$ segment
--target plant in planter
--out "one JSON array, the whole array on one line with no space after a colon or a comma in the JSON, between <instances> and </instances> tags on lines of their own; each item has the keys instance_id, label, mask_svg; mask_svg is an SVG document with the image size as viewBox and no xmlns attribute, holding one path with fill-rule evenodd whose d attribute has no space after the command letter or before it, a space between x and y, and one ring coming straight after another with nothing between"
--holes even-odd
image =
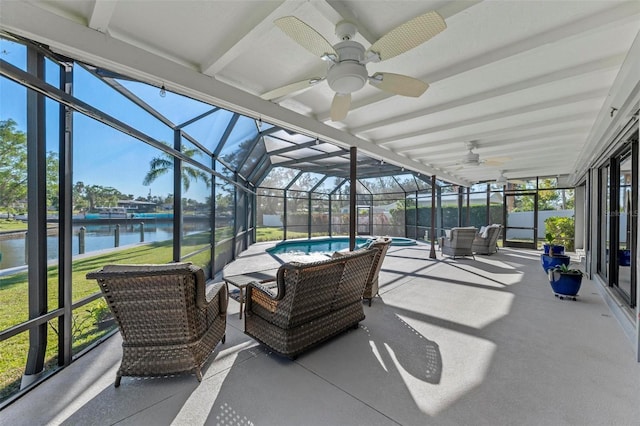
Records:
<instances>
[{"instance_id":1,"label":"plant in planter","mask_svg":"<svg viewBox=\"0 0 640 426\"><path fill-rule=\"evenodd\" d=\"M553 268L548 271L549 281L555 295L561 299L568 298L575 300L581 285L583 275L582 270L570 268L566 263Z\"/></svg>"},{"instance_id":2,"label":"plant in planter","mask_svg":"<svg viewBox=\"0 0 640 426\"><path fill-rule=\"evenodd\" d=\"M571 257L564 255L564 246L555 244L555 238L553 233L547 231L545 238L547 242L544 246L544 252L541 256L541 264L546 274L551 269L559 265L568 265Z\"/></svg>"},{"instance_id":3,"label":"plant in planter","mask_svg":"<svg viewBox=\"0 0 640 426\"><path fill-rule=\"evenodd\" d=\"M564 246L556 243L556 239L553 233L547 232L545 235L545 239L547 242L543 244L544 254L548 255L553 256L557 254L564 254Z\"/></svg>"},{"instance_id":4,"label":"plant in planter","mask_svg":"<svg viewBox=\"0 0 640 426\"><path fill-rule=\"evenodd\" d=\"M550 270L557 266L564 265L568 265L571 259L569 256L562 254L556 254L552 255L543 253L541 256L541 264L546 274Z\"/></svg>"}]
</instances>

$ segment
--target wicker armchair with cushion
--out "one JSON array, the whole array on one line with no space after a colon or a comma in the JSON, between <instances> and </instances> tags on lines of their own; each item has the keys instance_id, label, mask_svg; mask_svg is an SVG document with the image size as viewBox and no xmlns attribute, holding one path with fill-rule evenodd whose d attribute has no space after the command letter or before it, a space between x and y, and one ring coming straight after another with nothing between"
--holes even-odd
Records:
<instances>
[{"instance_id":1,"label":"wicker armchair with cushion","mask_svg":"<svg viewBox=\"0 0 640 426\"><path fill-rule=\"evenodd\" d=\"M472 248L473 241L476 235L476 228L472 227L455 227L450 230L450 235L441 238L441 242L440 246L441 250L444 255L452 256L454 259L458 256L471 256L475 259Z\"/></svg>"},{"instance_id":2,"label":"wicker armchair with cushion","mask_svg":"<svg viewBox=\"0 0 640 426\"><path fill-rule=\"evenodd\" d=\"M283 264L278 270L276 279L277 287L269 288L257 282L250 283L247 287L245 313L245 333L271 349L275 352L293 359L299 354L315 345L352 327L357 327L359 322L365 318L362 302L362 296L378 247L358 250L341 256L311 263L302 263L294 262Z\"/></svg>"},{"instance_id":3,"label":"wicker armchair with cushion","mask_svg":"<svg viewBox=\"0 0 640 426\"><path fill-rule=\"evenodd\" d=\"M96 279L119 327L122 337L123 357L116 376L115 387L119 387L122 376L161 376L185 372L194 372L199 382L202 378L201 367L219 342L225 340L227 293L223 282L206 287L203 270L188 263L158 265L106 265L102 270L87 274L87 279Z\"/></svg>"},{"instance_id":4,"label":"wicker armchair with cushion","mask_svg":"<svg viewBox=\"0 0 640 426\"><path fill-rule=\"evenodd\" d=\"M489 255L497 252L497 241L501 232L502 226L498 224L494 224L486 227L481 228L481 230L476 236L473 241L472 248L473 252L477 254L485 254Z\"/></svg>"},{"instance_id":5,"label":"wicker armchair with cushion","mask_svg":"<svg viewBox=\"0 0 640 426\"><path fill-rule=\"evenodd\" d=\"M374 258L373 265L369 274L363 295L363 299L368 299L369 306L371 306L372 298L378 294L379 288L379 273L387 251L392 241L391 237L380 237L373 241L369 247L372 248L378 247L378 252Z\"/></svg>"}]
</instances>

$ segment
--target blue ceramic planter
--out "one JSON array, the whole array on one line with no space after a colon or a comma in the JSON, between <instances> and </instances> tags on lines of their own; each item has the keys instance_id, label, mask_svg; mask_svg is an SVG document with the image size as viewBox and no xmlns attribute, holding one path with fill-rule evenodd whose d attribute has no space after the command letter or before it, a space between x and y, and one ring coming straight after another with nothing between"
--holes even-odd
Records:
<instances>
[{"instance_id":1,"label":"blue ceramic planter","mask_svg":"<svg viewBox=\"0 0 640 426\"><path fill-rule=\"evenodd\" d=\"M631 251L629 250L624 250L620 249L622 250L618 250L618 262L619 266L630 266L631 262Z\"/></svg>"},{"instance_id":2,"label":"blue ceramic planter","mask_svg":"<svg viewBox=\"0 0 640 426\"><path fill-rule=\"evenodd\" d=\"M549 270L549 280L554 293L559 296L564 296L575 297L577 294L581 286L582 276L581 274L564 273L556 270Z\"/></svg>"},{"instance_id":3,"label":"blue ceramic planter","mask_svg":"<svg viewBox=\"0 0 640 426\"><path fill-rule=\"evenodd\" d=\"M552 256L545 254L541 254L541 264L546 274L550 269L563 264L568 266L570 262L570 257L568 256L559 254Z\"/></svg>"},{"instance_id":4,"label":"blue ceramic planter","mask_svg":"<svg viewBox=\"0 0 640 426\"><path fill-rule=\"evenodd\" d=\"M554 255L559 254L564 255L565 247L562 245L553 245L553 251ZM544 254L549 255L550 249L551 246L548 244L546 242L543 246Z\"/></svg>"}]
</instances>

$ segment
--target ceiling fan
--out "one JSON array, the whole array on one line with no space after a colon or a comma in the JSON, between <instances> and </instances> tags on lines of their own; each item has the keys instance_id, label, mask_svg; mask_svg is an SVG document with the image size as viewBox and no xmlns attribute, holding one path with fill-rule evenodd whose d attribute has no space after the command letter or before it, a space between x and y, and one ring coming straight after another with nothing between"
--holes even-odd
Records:
<instances>
[{"instance_id":1,"label":"ceiling fan","mask_svg":"<svg viewBox=\"0 0 640 426\"><path fill-rule=\"evenodd\" d=\"M353 39L357 32L356 25L347 21L341 21L336 26L336 34L341 41L332 46L321 34L304 22L293 16L285 16L273 22L288 36L303 47L329 64L326 77L317 77L293 83L262 94L261 99L272 100L308 88L326 79L330 88L335 92L330 111L331 121L340 121L346 117L351 105L351 94L361 89L368 82L378 89L394 94L419 98L427 89L429 84L415 78L399 74L377 72L369 76L366 67L366 63L384 61L416 47L438 34L446 28L445 20L436 12L432 11L407 21L384 35L366 50L363 45Z\"/></svg>"},{"instance_id":2,"label":"ceiling fan","mask_svg":"<svg viewBox=\"0 0 640 426\"><path fill-rule=\"evenodd\" d=\"M498 185L505 186L509 183L522 184L526 184L526 182L522 180L509 179L504 175L505 171L504 170L500 170L500 174L498 178L495 180L495 184Z\"/></svg>"},{"instance_id":3,"label":"ceiling fan","mask_svg":"<svg viewBox=\"0 0 640 426\"><path fill-rule=\"evenodd\" d=\"M485 164L491 166L497 166L511 159L508 157L497 157L484 160L480 160L480 156L478 153L474 153L473 150L478 147L476 141L465 142L468 151L457 164L458 164L460 169L466 166L478 166L481 164Z\"/></svg>"}]
</instances>

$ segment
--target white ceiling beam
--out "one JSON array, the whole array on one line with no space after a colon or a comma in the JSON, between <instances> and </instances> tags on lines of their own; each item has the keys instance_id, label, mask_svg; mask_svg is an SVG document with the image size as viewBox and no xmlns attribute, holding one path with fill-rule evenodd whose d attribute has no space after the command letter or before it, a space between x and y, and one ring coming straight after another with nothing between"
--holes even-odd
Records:
<instances>
[{"instance_id":1,"label":"white ceiling beam","mask_svg":"<svg viewBox=\"0 0 640 426\"><path fill-rule=\"evenodd\" d=\"M563 152L575 153L575 139L570 137L563 138L558 138L545 141L538 141L535 145L517 144L517 151L513 151L508 160L500 161L504 164L511 164L517 161L524 161L530 165L536 164L539 160L540 150L545 150L549 149L553 150L553 156L562 156ZM422 162L428 160L429 164L432 164L437 167L452 167L462 161L462 157L467 153L462 150L458 152L450 152L444 155L440 155L432 157L430 156L421 158ZM480 161L488 161L492 159L491 155L480 154ZM502 167L501 165L497 165L483 164L484 167ZM550 158L548 156L544 156L544 163ZM565 158L564 163L568 163Z\"/></svg>"},{"instance_id":2,"label":"white ceiling beam","mask_svg":"<svg viewBox=\"0 0 640 426\"><path fill-rule=\"evenodd\" d=\"M314 1L312 3L320 13L324 15L329 21L336 23L342 20L348 21L354 24L358 30L358 34L365 39L368 43L373 44L379 37L379 35L373 34L362 23L345 4L343 1L327 1L324 0L320 1Z\"/></svg>"},{"instance_id":3,"label":"white ceiling beam","mask_svg":"<svg viewBox=\"0 0 640 426\"><path fill-rule=\"evenodd\" d=\"M527 79L461 98L412 112L388 118L366 126L362 126L356 129L351 129L352 133L359 134L376 128L423 117L428 115L487 100L509 94L564 80L572 79L580 75L614 69L620 66L624 59L624 54L607 56L601 59L562 69ZM382 145L386 143L396 141L399 137L376 140L375 143ZM422 134L418 131L413 135L408 134L407 137L418 136Z\"/></svg>"},{"instance_id":4,"label":"white ceiling beam","mask_svg":"<svg viewBox=\"0 0 640 426\"><path fill-rule=\"evenodd\" d=\"M421 76L417 78L431 84L454 76L528 51L582 34L590 33L606 29L614 25L620 25L625 22L637 20L637 16L640 12L640 1L628 1L608 10L594 14L573 22L569 25L562 25L556 28L542 32L535 36L528 37L504 46L500 46L492 51L483 53L443 69L437 72ZM356 101L351 105L350 112L366 106L384 100L395 95L389 95L381 92L373 96ZM326 121L330 119L329 110L317 116L319 120Z\"/></svg>"},{"instance_id":5,"label":"white ceiling beam","mask_svg":"<svg viewBox=\"0 0 640 426\"><path fill-rule=\"evenodd\" d=\"M215 51L210 52L209 57L201 62L200 67L202 73L210 76L214 76L222 70L230 63L237 58L254 47L264 35L274 29L274 20L280 17L293 14L300 9L309 7L306 2L286 0L279 5L270 13L257 25L247 21L243 26L239 21L235 34L230 34L227 41L215 44L218 46L224 46L224 49L217 48ZM236 34L244 34L239 38Z\"/></svg>"},{"instance_id":6,"label":"white ceiling beam","mask_svg":"<svg viewBox=\"0 0 640 426\"><path fill-rule=\"evenodd\" d=\"M163 80L168 90L254 118L261 117L264 121L300 133L313 136L342 147L355 147L363 154L377 159L384 158L386 162L428 175L437 174L440 178L462 185L469 185L467 181L447 173L440 173L432 168L386 149L300 114L218 81L197 71L139 47L130 45L122 41L89 28L84 24L67 19L29 2L3 2L0 20L0 29L46 44L53 50L64 55L118 72L135 79L153 84Z\"/></svg>"},{"instance_id":7,"label":"white ceiling beam","mask_svg":"<svg viewBox=\"0 0 640 426\"><path fill-rule=\"evenodd\" d=\"M446 143L461 143L466 141L479 140L504 135L512 135L517 138L523 131L530 130L540 129L546 126L561 125L568 125L572 122L591 122L594 115L597 114L597 110L590 113L584 112L576 114L554 117L556 118L535 121L509 127L504 127L499 129L483 132L479 132L462 135L452 138L436 141L428 144L431 145L435 143L441 144ZM422 150L429 149L426 142L420 142L396 150L408 156Z\"/></svg>"},{"instance_id":8,"label":"white ceiling beam","mask_svg":"<svg viewBox=\"0 0 640 426\"><path fill-rule=\"evenodd\" d=\"M387 143L391 141L395 142L405 139L439 132L491 121L506 119L504 118L545 110L551 108L573 104L592 99L603 98L608 94L608 88L602 88L579 94L559 98L498 112L464 120L455 121L441 125L428 128L419 131L398 135L391 138L376 140L375 142L379 144Z\"/></svg>"},{"instance_id":9,"label":"white ceiling beam","mask_svg":"<svg viewBox=\"0 0 640 426\"><path fill-rule=\"evenodd\" d=\"M640 31L633 42L626 59L621 68L611 88L610 93L603 105L595 121L581 153L575 157L574 169L569 179L570 185L575 185L610 144L614 142L615 135L632 117L638 110L640 102L640 82L637 78L640 74ZM617 108L614 114L612 108ZM636 115L635 120L639 120Z\"/></svg>"},{"instance_id":10,"label":"white ceiling beam","mask_svg":"<svg viewBox=\"0 0 640 426\"><path fill-rule=\"evenodd\" d=\"M112 16L119 0L95 0L94 6L89 19L88 26L91 28L103 33L108 33L109 25Z\"/></svg>"},{"instance_id":11,"label":"white ceiling beam","mask_svg":"<svg viewBox=\"0 0 640 426\"><path fill-rule=\"evenodd\" d=\"M489 141L483 140L478 143L482 148L486 146L499 146L513 141L515 136L521 140L529 140L534 141L538 139L543 139L557 136L572 135L588 133L590 126L588 119L584 119L584 125L552 130L525 134L519 133L518 135L509 132L505 134L492 136ZM404 155L417 154L435 148L442 146L449 147L451 143L460 142L460 138L451 138L453 139L439 140L424 143L421 147L408 150L402 151ZM477 140L479 139L462 139L464 140Z\"/></svg>"},{"instance_id":12,"label":"white ceiling beam","mask_svg":"<svg viewBox=\"0 0 640 426\"><path fill-rule=\"evenodd\" d=\"M587 136L588 130L585 126L584 128L576 129L558 134L549 135L541 137L537 135L515 139L512 138L507 141L493 142L495 141L480 144L473 152L480 154L481 159L487 159L497 156L511 157L520 153L520 149L525 149L530 147L539 148L546 145L561 144L568 141L572 141L575 147L575 140L580 140L580 136ZM435 146L427 153L422 156L413 155L412 158L420 161L426 161L433 164L438 162L438 160L449 160L458 161L462 155L466 154L467 150L461 145L459 150L452 149L450 144Z\"/></svg>"}]
</instances>

